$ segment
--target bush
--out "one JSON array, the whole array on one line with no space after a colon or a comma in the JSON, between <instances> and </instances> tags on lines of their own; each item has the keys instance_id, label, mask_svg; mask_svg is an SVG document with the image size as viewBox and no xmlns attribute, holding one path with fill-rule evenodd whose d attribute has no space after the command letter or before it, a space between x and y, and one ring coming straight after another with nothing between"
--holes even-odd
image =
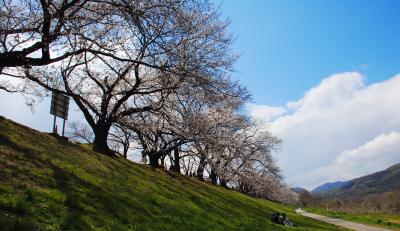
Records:
<instances>
[{"instance_id":1,"label":"bush","mask_svg":"<svg viewBox=\"0 0 400 231\"><path fill-rule=\"evenodd\" d=\"M17 231L21 230L26 231L30 231L39 230L36 224L29 220L24 219L20 219L13 217L4 216L0 215L0 226L2 231Z\"/></svg>"},{"instance_id":2,"label":"bush","mask_svg":"<svg viewBox=\"0 0 400 231\"><path fill-rule=\"evenodd\" d=\"M33 202L35 199L35 195L33 190L29 188L28 188L25 194L25 197L26 201L31 202Z\"/></svg>"},{"instance_id":3,"label":"bush","mask_svg":"<svg viewBox=\"0 0 400 231\"><path fill-rule=\"evenodd\" d=\"M10 211L14 212L18 214L25 214L27 210L26 209L26 203L25 199L19 196L10 196L10 199L8 203L7 209Z\"/></svg>"}]
</instances>

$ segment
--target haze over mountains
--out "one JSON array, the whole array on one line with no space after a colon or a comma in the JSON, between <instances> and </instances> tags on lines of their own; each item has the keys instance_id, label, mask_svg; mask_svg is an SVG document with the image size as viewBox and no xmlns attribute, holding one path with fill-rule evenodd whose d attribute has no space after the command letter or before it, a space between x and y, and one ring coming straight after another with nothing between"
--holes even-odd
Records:
<instances>
[{"instance_id":1,"label":"haze over mountains","mask_svg":"<svg viewBox=\"0 0 400 231\"><path fill-rule=\"evenodd\" d=\"M311 193L322 193L327 192L333 189L340 187L346 183L346 182L341 181L338 181L334 182L329 182L321 185L312 190Z\"/></svg>"}]
</instances>

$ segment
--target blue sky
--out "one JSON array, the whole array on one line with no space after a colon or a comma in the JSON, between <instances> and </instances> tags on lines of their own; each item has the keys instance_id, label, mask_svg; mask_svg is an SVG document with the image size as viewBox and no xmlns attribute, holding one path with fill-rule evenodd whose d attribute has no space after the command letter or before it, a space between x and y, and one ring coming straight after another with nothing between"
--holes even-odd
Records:
<instances>
[{"instance_id":1,"label":"blue sky","mask_svg":"<svg viewBox=\"0 0 400 231\"><path fill-rule=\"evenodd\" d=\"M230 30L238 37L232 48L243 55L236 65L237 72L232 75L244 84L253 95L253 103L249 107L249 112L252 117L266 121L270 131L282 139L282 148L275 156L287 182L292 186L299 186L311 189L327 181L347 180L378 171L400 162L400 74L400 1L392 0L369 1L365 0L268 0L238 1L226 0L221 3L222 16L232 19Z\"/></svg>"},{"instance_id":2,"label":"blue sky","mask_svg":"<svg viewBox=\"0 0 400 231\"><path fill-rule=\"evenodd\" d=\"M377 1L355 0L320 1L314 0L266 0L240 1L224 0L221 5L223 16L231 19L232 23L230 28L237 38L233 46L234 50L243 55L235 67L239 72L234 74L251 92L256 103L263 104L277 105L301 97L306 90L316 85L324 78L331 74L346 71L358 71L364 73L369 84L391 77L399 71L400 63L399 53L400 49L400 1L381 0ZM215 0L217 4L221 1Z\"/></svg>"}]
</instances>

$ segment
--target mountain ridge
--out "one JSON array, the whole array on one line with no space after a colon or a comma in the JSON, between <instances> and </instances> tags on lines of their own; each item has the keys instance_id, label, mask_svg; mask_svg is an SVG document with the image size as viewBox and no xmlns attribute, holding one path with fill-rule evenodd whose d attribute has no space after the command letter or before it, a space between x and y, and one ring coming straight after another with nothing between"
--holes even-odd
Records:
<instances>
[{"instance_id":1,"label":"mountain ridge","mask_svg":"<svg viewBox=\"0 0 400 231\"><path fill-rule=\"evenodd\" d=\"M331 182L325 183L317 187L312 190L311 189L311 193L315 194L322 193L332 190L341 186L345 184L347 182L343 181L334 181L336 182Z\"/></svg>"},{"instance_id":2,"label":"mountain ridge","mask_svg":"<svg viewBox=\"0 0 400 231\"><path fill-rule=\"evenodd\" d=\"M314 195L315 193L323 197L334 197L351 200L352 199L358 199L369 195L391 191L396 190L400 188L400 163L391 166L387 169L370 174L337 184L336 187L332 187L328 190L316 193L312 191ZM316 187L318 188L329 183Z\"/></svg>"}]
</instances>

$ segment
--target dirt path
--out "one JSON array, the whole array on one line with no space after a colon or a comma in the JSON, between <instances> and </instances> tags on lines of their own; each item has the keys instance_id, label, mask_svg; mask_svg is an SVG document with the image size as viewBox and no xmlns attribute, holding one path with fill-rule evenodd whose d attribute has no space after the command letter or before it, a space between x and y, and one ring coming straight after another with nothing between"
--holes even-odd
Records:
<instances>
[{"instance_id":1,"label":"dirt path","mask_svg":"<svg viewBox=\"0 0 400 231\"><path fill-rule=\"evenodd\" d=\"M358 231L390 231L389 229L379 228L371 226L369 226L353 222L343 220L335 218L328 217L311 213L306 212L299 208L300 209L296 209L296 213L300 214L304 216L329 223L339 226L347 228Z\"/></svg>"}]
</instances>

